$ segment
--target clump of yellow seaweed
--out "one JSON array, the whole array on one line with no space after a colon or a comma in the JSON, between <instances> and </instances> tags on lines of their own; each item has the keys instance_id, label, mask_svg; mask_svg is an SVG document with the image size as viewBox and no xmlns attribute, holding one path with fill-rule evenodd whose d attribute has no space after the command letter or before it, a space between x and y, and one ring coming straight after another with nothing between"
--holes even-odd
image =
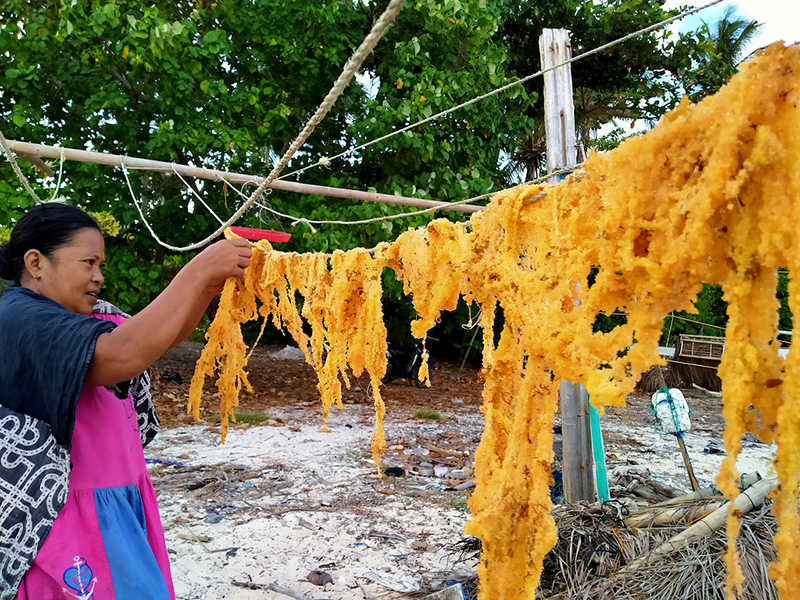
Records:
<instances>
[{"instance_id":1,"label":"clump of yellow seaweed","mask_svg":"<svg viewBox=\"0 0 800 600\"><path fill-rule=\"evenodd\" d=\"M692 106L687 100L661 120L657 128L605 154L593 154L580 173L557 186L527 186L498 194L466 227L442 219L403 234L393 243L326 256L277 253L265 241L255 245L254 261L243 280L229 280L192 384L190 404L197 416L203 379L218 367L223 430L247 376L240 324L258 314L290 332L317 372L324 410L341 402L341 381L348 371L369 373L377 414L373 452L384 450L379 382L385 371L385 330L382 319L380 274L385 266L396 270L420 317L411 326L415 336L423 338L442 310L453 310L460 295L480 305L484 340L484 434L476 455L477 488L470 502L473 517L466 531L481 538L480 597L484 600L527 600L534 597L544 557L556 540L548 489L552 456L552 426L560 378L584 383L598 406L621 404L641 373L658 361L656 349L663 319L672 310L690 309L703 281L722 285L729 308L727 347L720 367L725 405L727 455L717 483L729 498L737 494L736 460L745 430L778 444L776 467L780 484L773 507L781 525L776 540L780 559L771 567L782 599L800 598L800 563L789 559L800 543L798 488L800 473L800 355L792 350L785 362L777 356L777 269L800 270L800 115L800 52L776 43L748 64L718 94ZM627 312L627 322L607 334L591 331L597 313ZM729 595L741 579L734 543L727 556ZM790 308L800 315L800 290L796 279L790 283ZM505 325L497 341L492 335L496 308L502 307ZM730 514L729 535L736 536L738 516ZM600 268L593 285L586 282L592 267ZM297 294L303 297L302 313L297 313ZM303 332L302 319L310 325L310 338Z\"/></svg>"}]
</instances>

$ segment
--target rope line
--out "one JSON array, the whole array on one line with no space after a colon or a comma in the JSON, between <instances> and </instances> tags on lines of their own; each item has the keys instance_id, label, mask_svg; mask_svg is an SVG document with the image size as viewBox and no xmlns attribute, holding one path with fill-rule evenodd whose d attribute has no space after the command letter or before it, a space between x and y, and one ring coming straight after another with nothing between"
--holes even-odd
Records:
<instances>
[{"instance_id":1,"label":"rope line","mask_svg":"<svg viewBox=\"0 0 800 600\"><path fill-rule=\"evenodd\" d=\"M359 225L419 215L435 211L444 207L440 206L431 207L417 211L392 215L386 215L368 219L347 221L345 220L317 220L285 214L257 201L257 206L277 216L293 221L293 226L299 223L303 223L309 225L321 225L325 224L344 225ZM220 179L232 188L238 194L243 198L248 199L248 197L220 175ZM450 203L442 203L446 206L465 204L476 201L476 199L468 199Z\"/></svg>"},{"instance_id":2,"label":"rope line","mask_svg":"<svg viewBox=\"0 0 800 600\"><path fill-rule=\"evenodd\" d=\"M143 223L150 234L158 243L164 245L158 237L145 215L137 197L136 196L132 187L128 174L128 170L124 160L121 167L129 191L134 205L138 212Z\"/></svg>"},{"instance_id":3,"label":"rope line","mask_svg":"<svg viewBox=\"0 0 800 600\"><path fill-rule=\"evenodd\" d=\"M671 313L670 318L680 320L698 325L709 327L725 331L727 327L719 326L699 321L693 320L688 318L682 317L672 314Z\"/></svg>"},{"instance_id":4,"label":"rope line","mask_svg":"<svg viewBox=\"0 0 800 600\"><path fill-rule=\"evenodd\" d=\"M64 161L65 161L63 148L60 154L60 160L59 173L55 189L52 195L52 199L54 200L58 198L60 189L62 183L62 179L64 170Z\"/></svg>"},{"instance_id":5,"label":"rope line","mask_svg":"<svg viewBox=\"0 0 800 600\"><path fill-rule=\"evenodd\" d=\"M358 146L353 147L331 157L322 157L315 163L281 176L280 179L284 179L294 175L319 166L329 166L332 161L338 159L395 136L474 104L480 101L503 92L513 87L520 85L544 74L592 55L603 52L617 45L639 36L661 28L671 23L711 7L724 0L713 0L705 5L688 10L675 16L631 33L593 49L572 57L567 60L507 84L455 106L445 110Z\"/></svg>"},{"instance_id":6,"label":"rope line","mask_svg":"<svg viewBox=\"0 0 800 600\"><path fill-rule=\"evenodd\" d=\"M28 180L22 172L13 154L3 133L0 130L0 144L13 170L23 185L26 190L31 196L37 204L42 204L43 202L38 196L29 184Z\"/></svg>"}]
</instances>

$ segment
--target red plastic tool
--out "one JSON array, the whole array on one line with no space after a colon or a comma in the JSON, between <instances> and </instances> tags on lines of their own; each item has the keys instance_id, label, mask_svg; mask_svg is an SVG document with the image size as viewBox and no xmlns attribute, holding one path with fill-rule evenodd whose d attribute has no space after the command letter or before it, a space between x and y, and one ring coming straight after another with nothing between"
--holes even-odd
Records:
<instances>
[{"instance_id":1,"label":"red plastic tool","mask_svg":"<svg viewBox=\"0 0 800 600\"><path fill-rule=\"evenodd\" d=\"M274 243L283 243L288 242L291 238L291 234L270 230L234 226L229 228L233 233L243 238L254 241L261 240L267 240Z\"/></svg>"}]
</instances>

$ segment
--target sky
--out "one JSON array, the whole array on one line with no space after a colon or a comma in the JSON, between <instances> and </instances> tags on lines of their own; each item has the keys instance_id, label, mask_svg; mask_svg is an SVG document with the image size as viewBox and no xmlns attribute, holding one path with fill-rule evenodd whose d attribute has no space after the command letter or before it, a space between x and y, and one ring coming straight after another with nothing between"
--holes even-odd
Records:
<instances>
[{"instance_id":1,"label":"sky","mask_svg":"<svg viewBox=\"0 0 800 600\"><path fill-rule=\"evenodd\" d=\"M743 18L755 20L762 24L759 34L753 41L748 48L745 55L759 48L775 41L782 40L787 43L800 42L800 0L740 0L723 2L684 19L679 27L680 31L697 28L703 21L710 24L719 20L727 7L732 5L736 7L736 13ZM707 4L709 0L668 0L665 8L675 8L681 6L699 6Z\"/></svg>"}]
</instances>

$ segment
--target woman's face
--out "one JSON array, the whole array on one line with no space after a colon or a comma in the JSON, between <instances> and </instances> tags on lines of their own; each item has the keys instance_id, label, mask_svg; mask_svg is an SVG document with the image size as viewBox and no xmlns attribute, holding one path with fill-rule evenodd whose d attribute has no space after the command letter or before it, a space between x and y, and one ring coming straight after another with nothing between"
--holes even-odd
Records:
<instances>
[{"instance_id":1,"label":"woman's face","mask_svg":"<svg viewBox=\"0 0 800 600\"><path fill-rule=\"evenodd\" d=\"M101 270L105 263L103 235L95 228L84 228L77 231L69 242L55 250L49 257L39 254L36 261L26 262L31 277L25 283L26 287L57 302L71 312L85 314L91 314L104 280Z\"/></svg>"}]
</instances>

